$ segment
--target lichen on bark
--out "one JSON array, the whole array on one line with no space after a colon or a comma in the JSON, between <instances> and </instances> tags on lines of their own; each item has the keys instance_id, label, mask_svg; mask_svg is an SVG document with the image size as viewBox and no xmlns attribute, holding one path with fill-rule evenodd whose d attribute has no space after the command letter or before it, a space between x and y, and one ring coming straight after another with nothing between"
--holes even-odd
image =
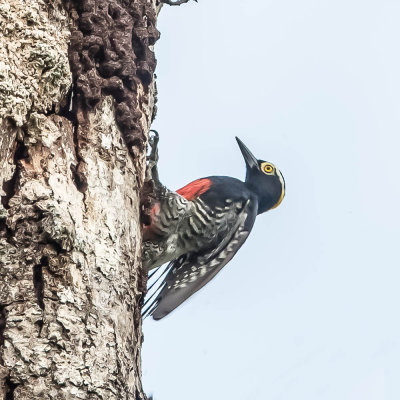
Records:
<instances>
[{"instance_id":1,"label":"lichen on bark","mask_svg":"<svg viewBox=\"0 0 400 400\"><path fill-rule=\"evenodd\" d=\"M154 57L152 46L159 36L155 27L157 6L155 1L51 1L37 0L27 3L20 0L7 0L0 5L0 186L0 398L27 399L144 399L140 376L141 321L139 303L144 290L141 267L140 191L143 185L147 134L155 110Z\"/></svg>"}]
</instances>

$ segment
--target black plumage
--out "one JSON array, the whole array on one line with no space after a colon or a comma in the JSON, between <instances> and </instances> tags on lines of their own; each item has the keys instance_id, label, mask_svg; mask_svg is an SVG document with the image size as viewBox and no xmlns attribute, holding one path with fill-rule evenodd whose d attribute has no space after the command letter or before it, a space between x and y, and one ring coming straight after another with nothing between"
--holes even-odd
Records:
<instances>
[{"instance_id":1,"label":"black plumage","mask_svg":"<svg viewBox=\"0 0 400 400\"><path fill-rule=\"evenodd\" d=\"M276 167L271 163L256 159L243 143L237 138L238 143L246 162L247 173L245 182L227 176L211 176L194 181L176 192L168 190L159 183L157 172L155 182L157 197L153 205L152 220L149 226L144 227L143 258L144 266L149 270L168 262L166 269L158 280L162 280L157 289L147 300L144 316L151 315L157 320L163 318L213 278L233 257L247 238L253 226L257 215L279 205L285 195L285 183L282 175ZM154 164L150 167L154 171Z\"/></svg>"}]
</instances>

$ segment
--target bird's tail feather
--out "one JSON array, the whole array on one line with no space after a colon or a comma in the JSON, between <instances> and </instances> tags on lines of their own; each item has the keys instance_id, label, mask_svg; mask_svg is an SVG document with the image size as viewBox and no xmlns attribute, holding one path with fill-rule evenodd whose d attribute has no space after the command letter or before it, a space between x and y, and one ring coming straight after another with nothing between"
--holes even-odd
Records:
<instances>
[{"instance_id":1,"label":"bird's tail feather","mask_svg":"<svg viewBox=\"0 0 400 400\"><path fill-rule=\"evenodd\" d=\"M155 285L168 273L171 268L171 264L167 264L166 266L158 268L157 270L152 272L149 276L149 281L152 281L148 288L148 292L146 300L143 305L144 311L142 311L142 318L144 319L152 313L157 306L159 301L158 295L165 286L165 282L162 282L153 292L152 290ZM161 271L161 272L157 277L156 275Z\"/></svg>"}]
</instances>

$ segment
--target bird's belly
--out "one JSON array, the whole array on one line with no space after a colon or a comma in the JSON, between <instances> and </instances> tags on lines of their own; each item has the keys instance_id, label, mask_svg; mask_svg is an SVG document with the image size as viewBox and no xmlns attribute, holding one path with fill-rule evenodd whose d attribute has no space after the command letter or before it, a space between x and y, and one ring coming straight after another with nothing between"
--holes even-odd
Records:
<instances>
[{"instance_id":1,"label":"bird's belly","mask_svg":"<svg viewBox=\"0 0 400 400\"><path fill-rule=\"evenodd\" d=\"M148 270L158 267L179 257L184 254L195 251L198 252L208 249L213 246L218 239L214 232L200 232L195 235L189 233L184 229L180 229L178 232L171 235L165 240L159 241L148 241L143 243L143 266Z\"/></svg>"},{"instance_id":2,"label":"bird's belly","mask_svg":"<svg viewBox=\"0 0 400 400\"><path fill-rule=\"evenodd\" d=\"M223 239L232 223L231 219L235 219L237 214L227 215L223 214L217 215L201 202L191 203L184 214L180 218L172 220L170 218L164 229L168 234L158 236L158 238L148 240L143 243L143 265L148 270L158 267L179 257L184 254L192 252L201 253L217 246ZM159 229L160 234L163 231Z\"/></svg>"}]
</instances>

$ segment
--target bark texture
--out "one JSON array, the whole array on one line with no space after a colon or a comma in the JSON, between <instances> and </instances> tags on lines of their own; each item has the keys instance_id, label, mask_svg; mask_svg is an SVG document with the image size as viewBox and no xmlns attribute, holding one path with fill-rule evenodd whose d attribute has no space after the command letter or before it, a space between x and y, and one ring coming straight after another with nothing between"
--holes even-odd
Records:
<instances>
[{"instance_id":1,"label":"bark texture","mask_svg":"<svg viewBox=\"0 0 400 400\"><path fill-rule=\"evenodd\" d=\"M141 320L139 303L145 287L142 277L141 254L140 193L143 186L147 135L155 111L154 58L152 46L159 36L155 27L157 8L154 0L85 0L81 1L5 0L0 5L0 295L0 399L144 399L140 376Z\"/></svg>"}]
</instances>

